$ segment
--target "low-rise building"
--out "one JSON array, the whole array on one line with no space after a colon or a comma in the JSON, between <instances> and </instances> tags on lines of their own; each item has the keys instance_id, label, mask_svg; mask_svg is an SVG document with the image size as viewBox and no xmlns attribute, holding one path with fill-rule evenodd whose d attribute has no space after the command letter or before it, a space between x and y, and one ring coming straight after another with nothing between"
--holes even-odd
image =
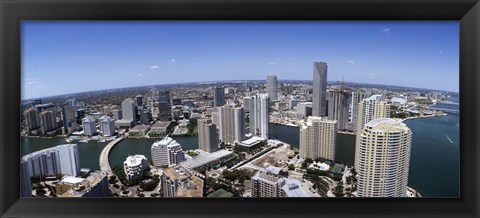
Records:
<instances>
[{"instance_id":1,"label":"low-rise building","mask_svg":"<svg viewBox=\"0 0 480 218\"><path fill-rule=\"evenodd\" d=\"M309 197L309 195L302 189L300 181L295 180L293 179L283 178L278 175L279 169L274 167L264 171L258 171L252 178L252 197Z\"/></svg>"},{"instance_id":2,"label":"low-rise building","mask_svg":"<svg viewBox=\"0 0 480 218\"><path fill-rule=\"evenodd\" d=\"M179 166L174 166L176 167L165 168L161 177L162 181L162 186L164 193L164 197L203 197L203 180L195 175L187 169Z\"/></svg>"},{"instance_id":3,"label":"low-rise building","mask_svg":"<svg viewBox=\"0 0 480 218\"><path fill-rule=\"evenodd\" d=\"M130 130L128 133L129 136L138 137L142 137L146 136L148 131L150 130L150 126L148 125L137 125L131 129Z\"/></svg>"},{"instance_id":4,"label":"low-rise building","mask_svg":"<svg viewBox=\"0 0 480 218\"><path fill-rule=\"evenodd\" d=\"M149 165L148 160L144 155L140 155L136 154L138 155L132 155L128 156L124 162L124 171L126 176L128 180L135 180L144 176L144 172L148 167Z\"/></svg>"},{"instance_id":5,"label":"low-rise building","mask_svg":"<svg viewBox=\"0 0 480 218\"><path fill-rule=\"evenodd\" d=\"M64 188L71 184L71 188L60 195L57 196L62 197L111 197L112 194L109 188L108 178L108 174L106 172L96 171L92 173L86 179L82 179L72 178L67 178L65 182L61 184Z\"/></svg>"},{"instance_id":6,"label":"low-rise building","mask_svg":"<svg viewBox=\"0 0 480 218\"><path fill-rule=\"evenodd\" d=\"M167 135L168 133L171 129L172 125L171 126L172 122L170 121L156 121L150 128L148 135L152 137L159 137Z\"/></svg>"}]
</instances>

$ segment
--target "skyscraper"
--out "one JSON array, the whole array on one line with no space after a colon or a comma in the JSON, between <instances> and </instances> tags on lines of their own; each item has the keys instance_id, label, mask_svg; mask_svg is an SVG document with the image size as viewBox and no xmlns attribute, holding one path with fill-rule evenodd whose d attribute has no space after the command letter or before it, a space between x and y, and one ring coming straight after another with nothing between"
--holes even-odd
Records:
<instances>
[{"instance_id":1,"label":"skyscraper","mask_svg":"<svg viewBox=\"0 0 480 218\"><path fill-rule=\"evenodd\" d=\"M126 98L122 103L122 119L125 120L131 120L132 122L136 121L135 107L135 103L134 102L131 98Z\"/></svg>"},{"instance_id":2,"label":"skyscraper","mask_svg":"<svg viewBox=\"0 0 480 218\"><path fill-rule=\"evenodd\" d=\"M233 145L237 142L242 142L245 138L245 113L243 108L236 108L229 106L223 106L218 109L219 125L219 138L223 143Z\"/></svg>"},{"instance_id":3,"label":"skyscraper","mask_svg":"<svg viewBox=\"0 0 480 218\"><path fill-rule=\"evenodd\" d=\"M214 90L214 107L217 107L225 105L225 92L224 88L219 87L215 87Z\"/></svg>"},{"instance_id":4,"label":"skyscraper","mask_svg":"<svg viewBox=\"0 0 480 218\"><path fill-rule=\"evenodd\" d=\"M135 99L136 99L136 106L141 109L143 109L143 96L141 95L137 95Z\"/></svg>"},{"instance_id":5,"label":"skyscraper","mask_svg":"<svg viewBox=\"0 0 480 218\"><path fill-rule=\"evenodd\" d=\"M218 139L217 128L215 124L213 124L211 120L204 119L200 119L199 121L198 119L198 137L199 149L209 152L213 152L219 148L218 143Z\"/></svg>"},{"instance_id":6,"label":"skyscraper","mask_svg":"<svg viewBox=\"0 0 480 218\"><path fill-rule=\"evenodd\" d=\"M269 111L269 95L264 93L253 96L253 104L250 104L250 133L257 135L265 139L268 139Z\"/></svg>"},{"instance_id":7,"label":"skyscraper","mask_svg":"<svg viewBox=\"0 0 480 218\"><path fill-rule=\"evenodd\" d=\"M166 90L162 90L158 92L159 97L158 100L158 112L157 119L164 121L167 121L171 119L171 100L170 91Z\"/></svg>"},{"instance_id":8,"label":"skyscraper","mask_svg":"<svg viewBox=\"0 0 480 218\"><path fill-rule=\"evenodd\" d=\"M364 125L371 121L375 119L384 118L390 118L390 105L388 105L386 101L381 101L381 95L373 95L367 98L360 102L358 106L357 125L356 140L356 144L359 144L360 134L363 129ZM359 149L358 151L359 146L356 146L355 157L355 168L358 169L358 164L357 166L358 161Z\"/></svg>"},{"instance_id":9,"label":"skyscraper","mask_svg":"<svg viewBox=\"0 0 480 218\"><path fill-rule=\"evenodd\" d=\"M75 106L73 106L67 105L62 108L62 113L64 129L65 134L70 134L75 131L76 131L77 126L76 117L76 113L77 111Z\"/></svg>"},{"instance_id":10,"label":"skyscraper","mask_svg":"<svg viewBox=\"0 0 480 218\"><path fill-rule=\"evenodd\" d=\"M20 169L20 197L31 197L32 195L32 191L31 182L30 178L28 161L27 160L22 158L21 160Z\"/></svg>"},{"instance_id":11,"label":"skyscraper","mask_svg":"<svg viewBox=\"0 0 480 218\"><path fill-rule=\"evenodd\" d=\"M327 111L326 98L327 76L327 64L324 62L314 62L313 79L313 90L312 111L312 115L315 116L320 116L318 117L326 116Z\"/></svg>"},{"instance_id":12,"label":"skyscraper","mask_svg":"<svg viewBox=\"0 0 480 218\"><path fill-rule=\"evenodd\" d=\"M277 91L278 85L277 76L273 75L268 75L266 79L266 90L269 96L271 101L274 101L278 99L277 95Z\"/></svg>"},{"instance_id":13,"label":"skyscraper","mask_svg":"<svg viewBox=\"0 0 480 218\"><path fill-rule=\"evenodd\" d=\"M38 111L32 108L28 109L24 112L25 122L26 120L26 126L29 134L31 130L32 130L40 128L40 117Z\"/></svg>"},{"instance_id":14,"label":"skyscraper","mask_svg":"<svg viewBox=\"0 0 480 218\"><path fill-rule=\"evenodd\" d=\"M28 177L37 176L43 176L60 174L64 174L72 176L78 176L80 173L80 161L79 156L78 149L76 144L65 144L37 151L26 155L22 157L22 162L27 162L24 166L26 166L28 173Z\"/></svg>"},{"instance_id":15,"label":"skyscraper","mask_svg":"<svg viewBox=\"0 0 480 218\"><path fill-rule=\"evenodd\" d=\"M359 147L358 166L357 170L358 176L357 190L359 197L406 197L406 190L408 179L410 156L412 133L410 129L404 124L400 120L387 118L380 118L369 122L363 127L359 136L360 140L356 146Z\"/></svg>"},{"instance_id":16,"label":"skyscraper","mask_svg":"<svg viewBox=\"0 0 480 218\"><path fill-rule=\"evenodd\" d=\"M342 88L332 88L327 92L328 100L328 119L333 120L337 120L337 128L341 130L347 130L347 125L349 121L349 113L350 93Z\"/></svg>"},{"instance_id":17,"label":"skyscraper","mask_svg":"<svg viewBox=\"0 0 480 218\"><path fill-rule=\"evenodd\" d=\"M48 132L56 129L57 128L56 121L55 113L52 111L47 110L42 112L41 111L39 118L40 116L40 122L41 132L42 134L46 134Z\"/></svg>"},{"instance_id":18,"label":"skyscraper","mask_svg":"<svg viewBox=\"0 0 480 218\"><path fill-rule=\"evenodd\" d=\"M349 130L352 131L356 132L357 128L358 113L358 109L359 103L363 101L363 99L367 98L368 97L366 93L356 92L351 92L350 103L349 116L349 120L350 120L347 127L348 127Z\"/></svg>"},{"instance_id":19,"label":"skyscraper","mask_svg":"<svg viewBox=\"0 0 480 218\"><path fill-rule=\"evenodd\" d=\"M319 117L314 117L310 116L300 129L300 149L299 153L301 158L305 159L308 158L315 159L320 157L325 159L334 160L335 156L335 152L337 121L333 120L329 120L325 118Z\"/></svg>"}]
</instances>

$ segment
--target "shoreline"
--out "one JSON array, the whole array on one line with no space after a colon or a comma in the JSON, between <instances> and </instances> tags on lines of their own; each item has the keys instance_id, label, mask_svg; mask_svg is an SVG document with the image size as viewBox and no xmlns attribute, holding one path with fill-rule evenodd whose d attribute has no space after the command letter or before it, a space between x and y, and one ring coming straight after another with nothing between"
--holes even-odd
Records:
<instances>
[{"instance_id":1,"label":"shoreline","mask_svg":"<svg viewBox=\"0 0 480 218\"><path fill-rule=\"evenodd\" d=\"M402 121L403 122L407 120L417 119L426 118L439 117L443 116L447 116L449 114L445 113L444 114L438 115L437 114L427 115L412 117L405 118L401 119Z\"/></svg>"}]
</instances>

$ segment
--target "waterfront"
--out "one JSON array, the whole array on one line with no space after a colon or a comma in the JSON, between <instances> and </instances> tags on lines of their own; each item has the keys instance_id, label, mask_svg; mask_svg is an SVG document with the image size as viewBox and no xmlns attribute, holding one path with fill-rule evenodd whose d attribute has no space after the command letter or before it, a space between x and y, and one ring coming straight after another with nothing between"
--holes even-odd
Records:
<instances>
[{"instance_id":1,"label":"waterfront","mask_svg":"<svg viewBox=\"0 0 480 218\"><path fill-rule=\"evenodd\" d=\"M447 116L413 119L405 121L407 125L414 133L413 138L409 177L409 186L422 193L424 197L459 197L459 115L447 115ZM113 147L109 157L109 162L112 167L121 165L129 154L142 154L150 159L150 147L152 143L159 139L133 139L127 138L114 147ZM81 166L85 168L99 169L98 159L102 149L108 143L102 143L94 141L86 143L78 143L80 155ZM337 134L336 157L338 161L353 165L354 160L355 140L355 136L347 134ZM295 127L275 124L270 124L269 132L272 138L276 138L298 148L299 142L299 128ZM22 155L38 150L65 143L63 138L58 137L49 139L39 138L30 138L22 137L21 141ZM182 146L184 150L193 149L198 148L196 136L174 137Z\"/></svg>"}]
</instances>

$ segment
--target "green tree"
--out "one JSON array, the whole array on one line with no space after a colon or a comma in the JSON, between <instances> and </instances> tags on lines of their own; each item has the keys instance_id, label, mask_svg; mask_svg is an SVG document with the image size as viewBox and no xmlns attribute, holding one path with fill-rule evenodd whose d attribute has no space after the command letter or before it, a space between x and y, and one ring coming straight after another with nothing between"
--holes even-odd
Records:
<instances>
[{"instance_id":1,"label":"green tree","mask_svg":"<svg viewBox=\"0 0 480 218\"><path fill-rule=\"evenodd\" d=\"M294 164L290 164L289 166L288 164L288 170L292 170L291 171L295 169L295 168Z\"/></svg>"}]
</instances>

